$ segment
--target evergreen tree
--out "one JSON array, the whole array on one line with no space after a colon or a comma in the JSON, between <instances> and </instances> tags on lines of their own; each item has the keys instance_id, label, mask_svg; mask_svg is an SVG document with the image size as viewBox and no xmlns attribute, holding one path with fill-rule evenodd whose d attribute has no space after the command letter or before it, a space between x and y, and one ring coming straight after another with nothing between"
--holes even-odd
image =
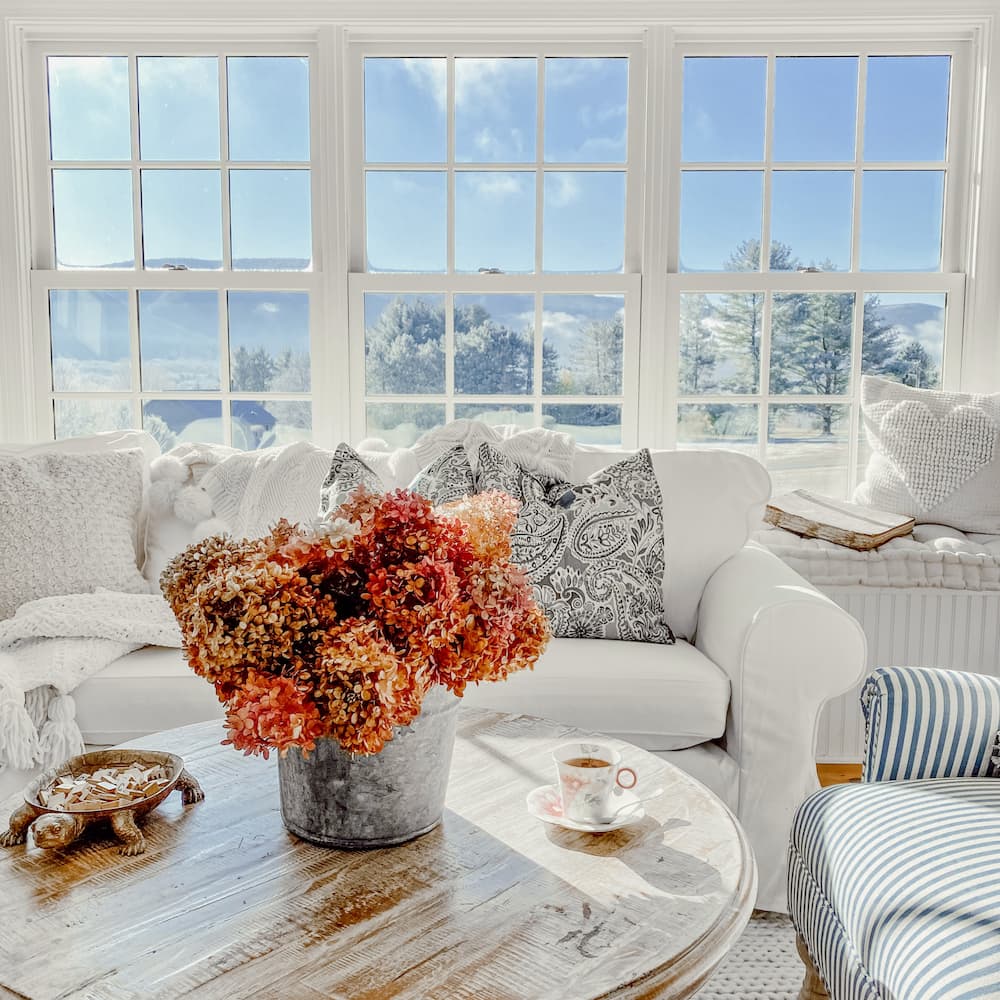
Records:
<instances>
[{"instance_id":1,"label":"evergreen tree","mask_svg":"<svg viewBox=\"0 0 1000 1000\"><path fill-rule=\"evenodd\" d=\"M724 381L724 388L731 392L750 393L758 391L760 376L760 352L762 329L762 313L765 296L761 291L729 293L721 297L721 304L718 310L718 341L724 357L735 365L735 372ZM742 241L726 261L726 271L758 271L760 263L760 241L755 239ZM772 242L769 261L771 270L795 270L799 263L785 243Z\"/></svg>"},{"instance_id":2,"label":"evergreen tree","mask_svg":"<svg viewBox=\"0 0 1000 1000\"><path fill-rule=\"evenodd\" d=\"M460 332L456 317L455 348L455 388L457 393L478 394L531 394L533 387L534 346L531 338L525 334L516 332L488 318L466 330Z\"/></svg>"},{"instance_id":3,"label":"evergreen tree","mask_svg":"<svg viewBox=\"0 0 1000 1000\"><path fill-rule=\"evenodd\" d=\"M911 341L900 352L895 363L899 380L905 384L918 388L937 388L939 384L939 369L924 346L918 341Z\"/></svg>"},{"instance_id":4,"label":"evergreen tree","mask_svg":"<svg viewBox=\"0 0 1000 1000\"><path fill-rule=\"evenodd\" d=\"M246 392L264 392L269 390L271 382L277 371L276 361L264 347L260 347L251 352L241 345L232 353L231 370L231 382L233 391Z\"/></svg>"},{"instance_id":5,"label":"evergreen tree","mask_svg":"<svg viewBox=\"0 0 1000 1000\"><path fill-rule=\"evenodd\" d=\"M713 333L707 322L712 307L707 296L700 292L681 295L680 306L679 391L683 394L695 394L709 392L716 388L715 369L718 359Z\"/></svg>"},{"instance_id":6,"label":"evergreen tree","mask_svg":"<svg viewBox=\"0 0 1000 1000\"><path fill-rule=\"evenodd\" d=\"M375 323L366 330L366 388L369 393L439 393L444 391L444 344L445 322L443 309L433 305L421 298L411 301L397 296L381 313Z\"/></svg>"},{"instance_id":7,"label":"evergreen tree","mask_svg":"<svg viewBox=\"0 0 1000 1000\"><path fill-rule=\"evenodd\" d=\"M846 392L850 383L851 343L854 297L851 293L814 293L803 295L775 296L772 308L771 377L771 391L821 395L840 395ZM838 404L818 404L808 409L820 418L823 434L831 434Z\"/></svg>"},{"instance_id":8,"label":"evergreen tree","mask_svg":"<svg viewBox=\"0 0 1000 1000\"><path fill-rule=\"evenodd\" d=\"M884 375L890 377L897 377L896 362L900 347L900 339L894 327L886 321L881 311L881 303L878 295L870 294L865 297L863 316L862 370L865 374Z\"/></svg>"},{"instance_id":9,"label":"evergreen tree","mask_svg":"<svg viewBox=\"0 0 1000 1000\"><path fill-rule=\"evenodd\" d=\"M572 361L572 369L578 393L590 395L616 395L622 393L623 367L623 350L624 332L622 315L617 315L609 320L593 320L582 329Z\"/></svg>"}]
</instances>

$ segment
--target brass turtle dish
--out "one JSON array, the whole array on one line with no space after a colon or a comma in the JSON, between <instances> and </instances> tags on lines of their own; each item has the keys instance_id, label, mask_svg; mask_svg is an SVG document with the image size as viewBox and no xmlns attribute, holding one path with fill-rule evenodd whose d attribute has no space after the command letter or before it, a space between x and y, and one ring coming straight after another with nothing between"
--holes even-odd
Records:
<instances>
[{"instance_id":1,"label":"brass turtle dish","mask_svg":"<svg viewBox=\"0 0 1000 1000\"><path fill-rule=\"evenodd\" d=\"M24 789L24 802L10 817L8 830L0 836L0 846L8 847L25 842L30 827L35 845L44 848L61 848L73 843L89 825L108 819L115 835L122 843L120 853L127 856L141 855L147 846L136 821L157 807L176 789L181 791L183 804L187 805L203 800L204 794L198 782L186 771L182 758L172 753L141 750L112 749L78 755L41 774ZM102 769L113 768L125 769L133 767L145 768L156 767L164 774L153 792L122 805L91 807L79 804L71 808L54 808L48 803L53 785L61 779L72 781L90 777Z\"/></svg>"}]
</instances>

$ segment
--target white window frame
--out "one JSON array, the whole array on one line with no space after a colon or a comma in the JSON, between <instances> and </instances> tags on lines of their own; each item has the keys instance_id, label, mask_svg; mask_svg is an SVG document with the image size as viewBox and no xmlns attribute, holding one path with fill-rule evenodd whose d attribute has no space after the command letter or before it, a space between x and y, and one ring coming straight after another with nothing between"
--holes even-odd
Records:
<instances>
[{"instance_id":1,"label":"white window frame","mask_svg":"<svg viewBox=\"0 0 1000 1000\"><path fill-rule=\"evenodd\" d=\"M331 345L324 343L327 272L323 264L330 243L322 211L324 162L320 46L315 39L292 37L285 40L215 37L211 39L166 41L136 32L124 44L118 37L32 40L26 50L26 107L29 126L32 266L30 285L32 326L31 361L35 385L32 427L37 440L54 437L53 399L126 399L130 404L134 426L141 426L143 403L157 398L220 401L223 441L231 442L232 401L309 401L312 406L313 440L331 422L322 385ZM286 163L265 162L270 169L304 169L310 172L312 268L306 271L231 271L229 171L262 166L254 161L235 161L228 158L227 97L227 63L228 56L293 56L309 58L310 159ZM129 57L132 159L111 161L52 161L48 133L47 57L63 55ZM207 56L219 58L220 160L207 161L161 161L139 158L136 56ZM227 292L244 290L270 292L306 292L309 296L311 378L309 392L243 392L230 389ZM220 270L144 270L142 258L140 188L141 169L213 169L221 174L223 266ZM55 265L51 170L65 163L78 168L131 170L132 183L135 266L131 269L58 269ZM132 388L120 391L65 392L52 390L52 363L49 332L49 291L59 289L123 290L127 293ZM214 290L219 298L218 321L220 390L151 390L141 388L137 291Z\"/></svg>"},{"instance_id":2,"label":"white window frame","mask_svg":"<svg viewBox=\"0 0 1000 1000\"><path fill-rule=\"evenodd\" d=\"M863 315L865 292L946 294L942 388L958 389L961 383L965 323L966 255L971 202L970 187L972 48L970 41L932 41L926 40L849 42L784 39L778 42L682 42L674 46L672 60L671 222L667 238L666 319L667 340L664 373L665 445L676 448L678 406L688 404L757 404L757 458L767 465L767 411L772 405L833 403L849 407L847 488L850 493L857 481L860 434L860 383ZM867 56L883 55L947 55L951 57L948 141L945 160L929 162L875 162L862 160ZM764 158L760 161L716 162L681 161L682 69L687 56L767 56L765 139ZM860 56L854 161L776 161L771 157L775 60L781 56ZM854 182L851 271L818 273L763 270L769 258L772 177L774 170L852 170ZM863 171L903 169L945 171L941 268L934 272L878 272L858 271ZM772 294L783 292L855 292L850 387L843 396L770 393L770 318ZM679 390L680 298L683 293L716 294L756 290L765 294L761 322L767 336L762 339L758 393L682 395ZM763 188L760 269L755 272L679 272L680 247L681 173L686 170L763 171Z\"/></svg>"},{"instance_id":3,"label":"white window frame","mask_svg":"<svg viewBox=\"0 0 1000 1000\"><path fill-rule=\"evenodd\" d=\"M464 34L447 35L431 43L419 35L386 39L361 35L351 39L349 62L351 77L349 186L351 204L358 207L352 216L350 254L351 440L359 440L366 435L366 403L444 403L446 421L453 419L455 403L532 404L536 424L541 424L542 406L579 403L621 405L623 446L636 447L639 437L639 398L643 175L644 143L643 115L646 69L644 44L634 31L596 41L593 34L577 35L535 31L499 35L487 42ZM371 273L366 271L365 223L364 60L369 57L448 57L448 109L453 108L454 57L532 57L538 59L538 97L534 162L454 164L454 116L449 115L447 126L447 157L444 163L391 163L379 167L394 170L428 170L447 173L447 271L440 273ZM626 159L615 163L556 163L543 161L544 112L543 57L627 57L629 61L628 122ZM542 394L542 296L547 292L557 294L619 293L625 299L623 382L621 395L603 397ZM543 189L545 172L582 171L620 171L626 175L626 196L623 273L547 273L542 270ZM454 272L455 174L464 170L536 171L535 232L535 272L527 274L469 274ZM368 396L365 391L364 294L393 292L445 296L445 392L438 394ZM535 296L534 392L520 396L460 395L454 393L454 295L527 293Z\"/></svg>"},{"instance_id":4,"label":"white window frame","mask_svg":"<svg viewBox=\"0 0 1000 1000\"><path fill-rule=\"evenodd\" d=\"M561 41L571 56L605 45L641 44L643 71L633 62L630 80L644 84L646 102L638 117L630 110L630 142L640 142L640 158L629 177L630 219L640 230L628 239L628 271L642 274L638 418L640 443L658 448L674 445L679 324L667 303L669 288L683 278L670 272L669 223L674 207L680 132L673 101L679 90L676 53L697 46L720 54L767 50L777 42L804 54L861 49L860 40L884 52L898 44L915 53L923 46L936 51L953 42L968 49L968 104L953 113L967 127L964 168L952 171L951 183L962 182L966 232L959 240L959 266L966 272L964 325L960 368L949 351L946 381L966 391L995 392L1000 384L1000 285L1000 132L987 126L1000 106L1000 73L996 72L1000 27L993 0L956 0L945 11L938 0L842 0L836 11L809 9L790 0L736 0L707 9L701 0L680 0L672 5L625 0L610 13L606 2L583 0L567 25L565 10L546 0L516 0L506 5L473 9L463 0L431 0L417 13L377 0L347 0L333 9L304 0L286 0L277 16L272 4L248 0L236 10L224 0L181 0L170 8L121 5L117 0L96 0L83 11L76 0L48 0L43 11L36 0L1 0L0 142L10 149L0 160L0 212L8 223L0 233L0 440L37 440L51 437L50 420L40 427L37 398L47 396L48 363L39 368L37 338L32 327L32 202L37 184L30 139L37 120L28 109L39 105L28 74L33 47L107 51L162 46L173 54L210 50L255 51L300 46L319 53L312 72L312 144L315 288L311 296L313 434L317 445L357 438L357 409L348 356L350 227L358 206L346 177L357 176L358 147L349 148L351 116L364 113L349 74L351 51L358 45L379 47L388 54L412 54L419 39L466 43L463 51L512 52L511 45L530 39L555 55ZM480 290L502 290L492 280ZM812 275L816 288L828 276Z\"/></svg>"}]
</instances>

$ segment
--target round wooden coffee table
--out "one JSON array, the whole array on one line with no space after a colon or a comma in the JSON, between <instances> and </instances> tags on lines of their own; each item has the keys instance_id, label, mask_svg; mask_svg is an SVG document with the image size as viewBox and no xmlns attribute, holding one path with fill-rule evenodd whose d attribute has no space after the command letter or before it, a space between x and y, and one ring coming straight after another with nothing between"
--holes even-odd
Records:
<instances>
[{"instance_id":1,"label":"round wooden coffee table","mask_svg":"<svg viewBox=\"0 0 1000 1000\"><path fill-rule=\"evenodd\" d=\"M492 1000L689 997L703 984L739 936L750 916L756 891L755 864L743 831L717 797L670 765L631 745L610 739L640 776L640 788L665 787L638 824L599 836L543 825L524 808L528 790L553 780L552 747L590 735L550 721L465 709L461 715L445 815L440 828L404 846L368 852L342 852L313 846L290 835L280 822L276 762L251 759L220 745L221 724L207 723L152 735L127 745L177 752L206 791L206 801L185 807L175 795L145 820L146 854L121 858L109 833L95 831L73 847L50 854L30 844L0 850L0 997L117 999L128 997L274 998L278 1000ZM17 802L13 797L2 804L4 818Z\"/></svg>"}]
</instances>

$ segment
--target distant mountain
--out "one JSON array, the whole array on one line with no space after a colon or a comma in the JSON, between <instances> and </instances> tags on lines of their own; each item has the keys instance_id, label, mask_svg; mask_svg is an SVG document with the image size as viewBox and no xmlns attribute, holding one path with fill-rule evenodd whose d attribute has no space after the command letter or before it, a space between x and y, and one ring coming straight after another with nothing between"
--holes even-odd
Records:
<instances>
[{"instance_id":1,"label":"distant mountain","mask_svg":"<svg viewBox=\"0 0 1000 1000\"><path fill-rule=\"evenodd\" d=\"M936 362L940 364L943 336L944 309L942 307L919 302L892 304L880 304L880 313L884 320L895 328L899 334L906 338L918 341L927 349Z\"/></svg>"},{"instance_id":2,"label":"distant mountain","mask_svg":"<svg viewBox=\"0 0 1000 1000\"><path fill-rule=\"evenodd\" d=\"M302 271L311 269L311 260L304 258L270 258L234 258L234 270L291 271ZM216 271L221 270L221 261L197 258L172 257L170 258L151 258L145 262L145 270L164 270L168 264L180 265L189 270L203 270ZM117 261L98 268L70 266L59 261L58 266L62 269L79 271L84 270L132 270L134 266L133 261Z\"/></svg>"}]
</instances>

